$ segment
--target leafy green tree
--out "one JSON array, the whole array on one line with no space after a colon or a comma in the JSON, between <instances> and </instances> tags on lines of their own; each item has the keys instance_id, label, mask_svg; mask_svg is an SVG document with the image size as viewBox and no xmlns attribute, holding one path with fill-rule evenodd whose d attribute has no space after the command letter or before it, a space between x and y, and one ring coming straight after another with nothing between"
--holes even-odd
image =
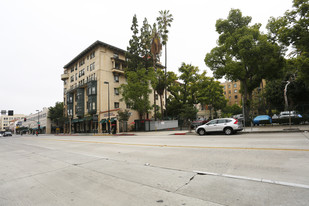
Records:
<instances>
[{"instance_id":1,"label":"leafy green tree","mask_svg":"<svg viewBox=\"0 0 309 206\"><path fill-rule=\"evenodd\" d=\"M309 87L309 27L309 4L308 0L293 0L293 10L287 11L283 17L276 18L272 17L269 21L267 27L269 32L268 33L271 39L275 42L281 43L281 45L285 47L287 51L289 51L289 56L291 57L291 61L294 61L294 69L299 79L305 82L306 86Z\"/></svg>"},{"instance_id":2,"label":"leafy green tree","mask_svg":"<svg viewBox=\"0 0 309 206\"><path fill-rule=\"evenodd\" d=\"M269 42L266 35L261 34L259 30L261 25L257 24L249 26L252 17L243 16L240 10L236 9L232 9L229 14L227 20L219 19L216 23L216 29L219 34L218 46L212 49L210 53L206 54L205 61L206 65L214 72L214 77L218 79L224 77L233 81L240 81L242 89L241 91L244 98L245 111L245 115L247 118L250 110L250 102L253 90L258 87L263 79L274 79L282 67L283 61L282 53L280 47L274 43Z\"/></svg>"},{"instance_id":3,"label":"leafy green tree","mask_svg":"<svg viewBox=\"0 0 309 206\"><path fill-rule=\"evenodd\" d=\"M196 93L198 89L196 82L198 81L199 75L198 73L199 71L198 67L193 66L189 64L182 63L181 67L179 69L180 74L179 78L174 72L168 72L167 85L168 92L171 94L168 100L168 106L167 110L169 116L187 119L195 119L196 115L196 110L194 106L196 103ZM191 111L191 115L187 115L190 114L186 111ZM191 118L193 114L194 118Z\"/></svg>"},{"instance_id":4,"label":"leafy green tree","mask_svg":"<svg viewBox=\"0 0 309 206\"><path fill-rule=\"evenodd\" d=\"M197 94L197 101L203 105L209 105L210 111L211 114L212 112L212 108L217 114L217 111L225 107L227 102L223 94L223 86L220 85L220 82L214 80L214 78L206 76L206 72L203 72L200 76L198 81L197 83L198 87Z\"/></svg>"},{"instance_id":5,"label":"leafy green tree","mask_svg":"<svg viewBox=\"0 0 309 206\"><path fill-rule=\"evenodd\" d=\"M142 68L135 71L130 71L126 72L127 78L127 84L122 84L121 87L122 101L124 101L131 106L132 109L137 111L139 113L140 119L146 118L146 116L145 116L151 109L149 98L150 93L151 95L151 90L149 84L150 81L153 75L153 71L148 70L144 68Z\"/></svg>"},{"instance_id":6,"label":"leafy green tree","mask_svg":"<svg viewBox=\"0 0 309 206\"><path fill-rule=\"evenodd\" d=\"M63 102L56 102L54 107L52 107L52 106L48 108L49 110L48 114L48 118L50 118L52 122L53 122L58 126L63 126L64 122L66 119L63 114L64 109L64 105Z\"/></svg>"},{"instance_id":7,"label":"leafy green tree","mask_svg":"<svg viewBox=\"0 0 309 206\"><path fill-rule=\"evenodd\" d=\"M231 117L232 115L241 114L242 112L242 108L236 104L230 106L228 105L227 105L223 108L222 108L221 112L222 110L222 115L225 117Z\"/></svg>"}]
</instances>

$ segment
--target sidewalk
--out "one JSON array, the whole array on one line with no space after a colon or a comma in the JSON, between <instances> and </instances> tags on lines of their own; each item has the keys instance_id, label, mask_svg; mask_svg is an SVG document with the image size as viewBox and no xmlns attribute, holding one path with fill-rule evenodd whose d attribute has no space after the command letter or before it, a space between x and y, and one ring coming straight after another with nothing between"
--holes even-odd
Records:
<instances>
[{"instance_id":1,"label":"sidewalk","mask_svg":"<svg viewBox=\"0 0 309 206\"><path fill-rule=\"evenodd\" d=\"M60 134L57 136L156 136L177 135L197 135L194 129L191 130L191 132L188 130L183 129L183 130L176 129L176 130L172 129L173 130L150 131L144 132L145 131L140 132L136 132L134 131L121 133L113 134L101 133L103 134L85 133L65 134ZM290 125L292 126L286 125L268 125L264 126L245 127L243 131L239 132L240 133L280 133L299 132L309 132L309 125Z\"/></svg>"},{"instance_id":2,"label":"sidewalk","mask_svg":"<svg viewBox=\"0 0 309 206\"><path fill-rule=\"evenodd\" d=\"M264 126L245 127L243 131L239 132L240 133L279 133L298 132L309 132L309 125L291 125L291 127L288 125L268 125ZM189 130L175 130L159 131L139 132L133 132L116 134L120 136L128 134L132 135L143 136L154 136L175 135L197 135L194 129L193 129L190 134Z\"/></svg>"}]
</instances>

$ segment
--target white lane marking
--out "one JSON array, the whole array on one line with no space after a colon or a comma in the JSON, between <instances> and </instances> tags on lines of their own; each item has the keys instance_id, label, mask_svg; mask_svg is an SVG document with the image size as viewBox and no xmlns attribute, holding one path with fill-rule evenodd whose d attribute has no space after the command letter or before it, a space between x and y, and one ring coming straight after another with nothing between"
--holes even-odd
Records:
<instances>
[{"instance_id":1,"label":"white lane marking","mask_svg":"<svg viewBox=\"0 0 309 206\"><path fill-rule=\"evenodd\" d=\"M278 181L271 180L265 179L254 178L242 176L240 176L225 174L216 173L201 171L192 171L200 175L207 175L223 177L231 178L236 179L247 180L251 181L267 183L279 185L295 187L309 189L309 185L293 183Z\"/></svg>"}]
</instances>

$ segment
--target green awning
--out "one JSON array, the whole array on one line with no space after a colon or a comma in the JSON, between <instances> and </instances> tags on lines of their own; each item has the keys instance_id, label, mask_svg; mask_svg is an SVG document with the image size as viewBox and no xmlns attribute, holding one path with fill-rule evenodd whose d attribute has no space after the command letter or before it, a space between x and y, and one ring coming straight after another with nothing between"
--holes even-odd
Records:
<instances>
[{"instance_id":1,"label":"green awning","mask_svg":"<svg viewBox=\"0 0 309 206\"><path fill-rule=\"evenodd\" d=\"M76 123L80 120L78 119L74 119L73 118L72 123Z\"/></svg>"},{"instance_id":2,"label":"green awning","mask_svg":"<svg viewBox=\"0 0 309 206\"><path fill-rule=\"evenodd\" d=\"M116 118L111 118L111 122L115 122L116 120Z\"/></svg>"},{"instance_id":3,"label":"green awning","mask_svg":"<svg viewBox=\"0 0 309 206\"><path fill-rule=\"evenodd\" d=\"M100 124L106 123L108 121L106 119L102 119L100 122Z\"/></svg>"}]
</instances>

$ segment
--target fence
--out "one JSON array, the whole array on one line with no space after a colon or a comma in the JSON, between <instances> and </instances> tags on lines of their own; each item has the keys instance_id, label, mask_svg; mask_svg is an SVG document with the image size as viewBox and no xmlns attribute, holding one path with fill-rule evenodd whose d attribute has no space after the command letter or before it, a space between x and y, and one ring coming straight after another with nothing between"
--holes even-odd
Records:
<instances>
[{"instance_id":1,"label":"fence","mask_svg":"<svg viewBox=\"0 0 309 206\"><path fill-rule=\"evenodd\" d=\"M135 130L138 131L150 131L163 130L175 128L178 128L178 120L168 120L160 121L142 120L135 120Z\"/></svg>"}]
</instances>

